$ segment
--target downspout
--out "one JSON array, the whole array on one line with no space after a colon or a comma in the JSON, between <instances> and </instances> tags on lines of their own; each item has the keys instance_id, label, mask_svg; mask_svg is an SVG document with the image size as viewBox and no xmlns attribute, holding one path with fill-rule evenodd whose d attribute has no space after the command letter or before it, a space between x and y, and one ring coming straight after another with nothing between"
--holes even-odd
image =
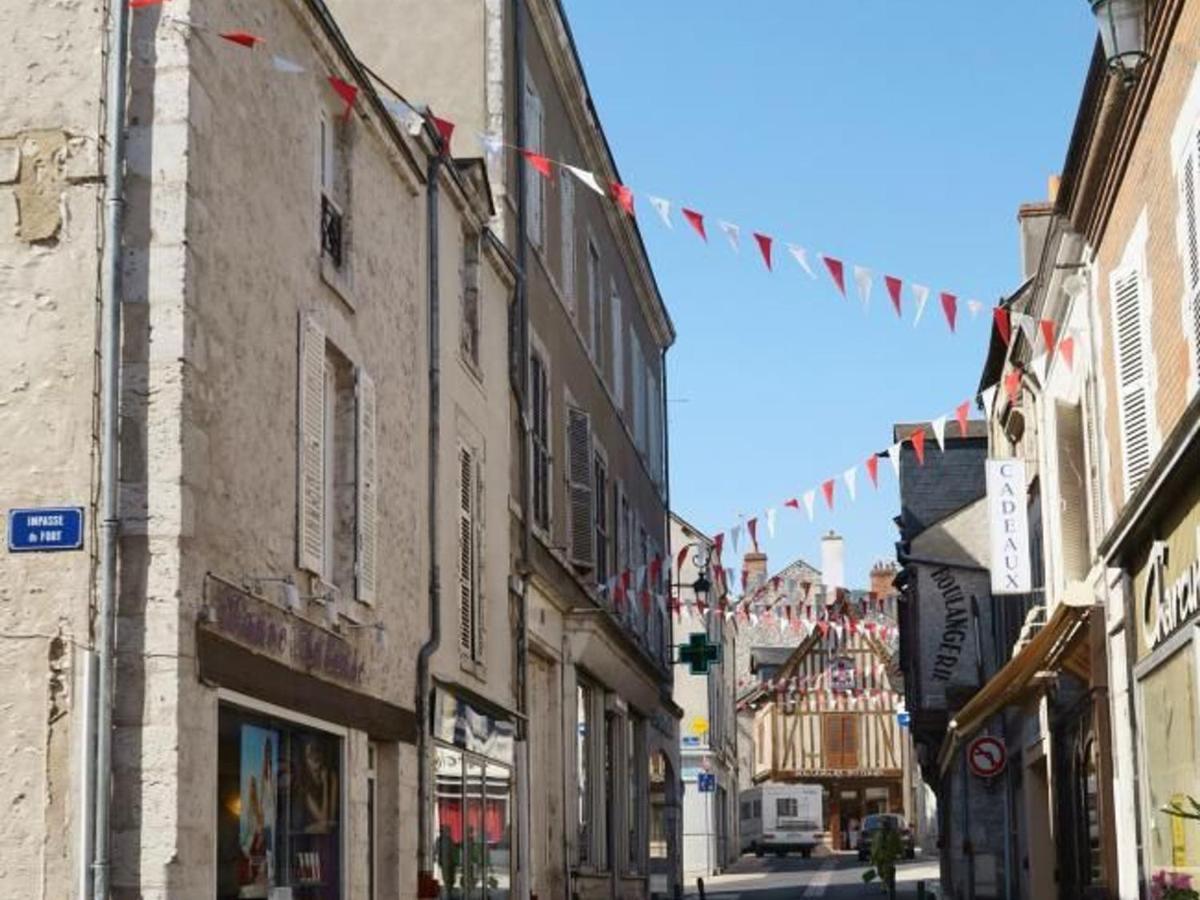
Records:
<instances>
[{"instance_id":1,"label":"downspout","mask_svg":"<svg viewBox=\"0 0 1200 900\"><path fill-rule=\"evenodd\" d=\"M431 715L430 704L430 659L440 646L441 624L440 569L438 563L438 532L437 527L440 436L440 341L439 272L439 179L443 156L450 149L438 139L436 152L429 159L427 167L427 295L429 368L428 373L429 401L427 515L429 566L429 592L428 596L429 636L418 652L415 706L418 723L418 897L437 897L436 887L433 881L431 828L432 806L430 746Z\"/></svg>"},{"instance_id":2,"label":"downspout","mask_svg":"<svg viewBox=\"0 0 1200 900\"><path fill-rule=\"evenodd\" d=\"M531 815L530 764L528 713L528 590L531 571L532 521L531 423L528 399L530 334L527 292L527 228L526 165L519 164L515 166L517 199L516 232L514 242L517 268L516 299L517 325L516 331L517 353L515 368L520 434L519 463L522 521L519 559L517 564L520 589L517 612L516 659L516 702L520 717L516 725L517 849L516 898L526 900L531 896L530 819ZM511 0L515 97L514 108L515 140L518 146L526 146L525 95L525 39L521 0ZM563 888L570 889L569 877Z\"/></svg>"},{"instance_id":3,"label":"downspout","mask_svg":"<svg viewBox=\"0 0 1200 900\"><path fill-rule=\"evenodd\" d=\"M125 197L123 181L126 155L125 128L129 6L124 0L109 0L109 54L106 93L105 215L103 261L102 384L100 438L100 579L96 625L96 664L95 695L86 731L95 734L95 744L87 747L95 799L89 810L91 821L82 824L92 841L92 897L107 900L109 894L111 761L113 706L114 639L119 531L118 473L122 278L121 253Z\"/></svg>"}]
</instances>

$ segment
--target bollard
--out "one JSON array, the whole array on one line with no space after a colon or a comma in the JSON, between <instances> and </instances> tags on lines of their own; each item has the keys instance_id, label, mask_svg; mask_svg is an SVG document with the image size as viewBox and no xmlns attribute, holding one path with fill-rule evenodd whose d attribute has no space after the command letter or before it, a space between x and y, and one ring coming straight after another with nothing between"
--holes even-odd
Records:
<instances>
[{"instance_id":1,"label":"bollard","mask_svg":"<svg viewBox=\"0 0 1200 900\"><path fill-rule=\"evenodd\" d=\"M916 882L917 900L926 900L925 880L919 880Z\"/></svg>"},{"instance_id":2,"label":"bollard","mask_svg":"<svg viewBox=\"0 0 1200 900\"><path fill-rule=\"evenodd\" d=\"M706 900L706 894L704 885L704 881L702 877L697 877L697 887L700 899L701 900Z\"/></svg>"}]
</instances>

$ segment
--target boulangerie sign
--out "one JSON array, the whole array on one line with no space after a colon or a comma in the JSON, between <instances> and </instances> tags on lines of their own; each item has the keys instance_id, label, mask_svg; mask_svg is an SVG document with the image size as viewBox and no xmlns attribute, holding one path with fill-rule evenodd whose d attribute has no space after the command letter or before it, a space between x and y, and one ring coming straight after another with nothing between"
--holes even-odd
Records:
<instances>
[{"instance_id":1,"label":"boulangerie sign","mask_svg":"<svg viewBox=\"0 0 1200 900\"><path fill-rule=\"evenodd\" d=\"M1026 479L1024 461L1016 459L988 459L986 469L986 475L991 543L991 577L992 593L997 595L1027 593L1032 589L1028 520L1026 508Z\"/></svg>"}]
</instances>

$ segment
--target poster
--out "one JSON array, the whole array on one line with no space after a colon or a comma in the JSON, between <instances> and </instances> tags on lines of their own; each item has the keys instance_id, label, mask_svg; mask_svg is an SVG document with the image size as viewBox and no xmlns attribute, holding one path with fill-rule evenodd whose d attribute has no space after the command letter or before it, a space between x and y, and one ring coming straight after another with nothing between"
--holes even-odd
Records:
<instances>
[{"instance_id":1,"label":"poster","mask_svg":"<svg viewBox=\"0 0 1200 900\"><path fill-rule=\"evenodd\" d=\"M239 885L239 896L246 898L268 897L269 888L274 882L274 857L277 799L279 736L276 731L252 725L241 725L240 820L240 841L243 863Z\"/></svg>"},{"instance_id":2,"label":"poster","mask_svg":"<svg viewBox=\"0 0 1200 900\"><path fill-rule=\"evenodd\" d=\"M1032 588L1032 571L1030 554L1026 478L1024 461L1019 459L987 459L986 474L991 550L990 564L992 593L996 595L1029 593Z\"/></svg>"}]
</instances>

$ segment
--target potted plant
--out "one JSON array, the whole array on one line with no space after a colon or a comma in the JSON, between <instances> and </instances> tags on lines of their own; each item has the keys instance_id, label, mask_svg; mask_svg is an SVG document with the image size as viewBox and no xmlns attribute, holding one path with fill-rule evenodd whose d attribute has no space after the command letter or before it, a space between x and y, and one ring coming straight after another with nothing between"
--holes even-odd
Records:
<instances>
[{"instance_id":1,"label":"potted plant","mask_svg":"<svg viewBox=\"0 0 1200 900\"><path fill-rule=\"evenodd\" d=\"M870 851L871 868L864 872L862 878L865 883L870 883L878 879L884 888L890 900L896 900L896 865L904 854L904 846L899 832L893 828L884 828L875 834L872 840Z\"/></svg>"}]
</instances>

